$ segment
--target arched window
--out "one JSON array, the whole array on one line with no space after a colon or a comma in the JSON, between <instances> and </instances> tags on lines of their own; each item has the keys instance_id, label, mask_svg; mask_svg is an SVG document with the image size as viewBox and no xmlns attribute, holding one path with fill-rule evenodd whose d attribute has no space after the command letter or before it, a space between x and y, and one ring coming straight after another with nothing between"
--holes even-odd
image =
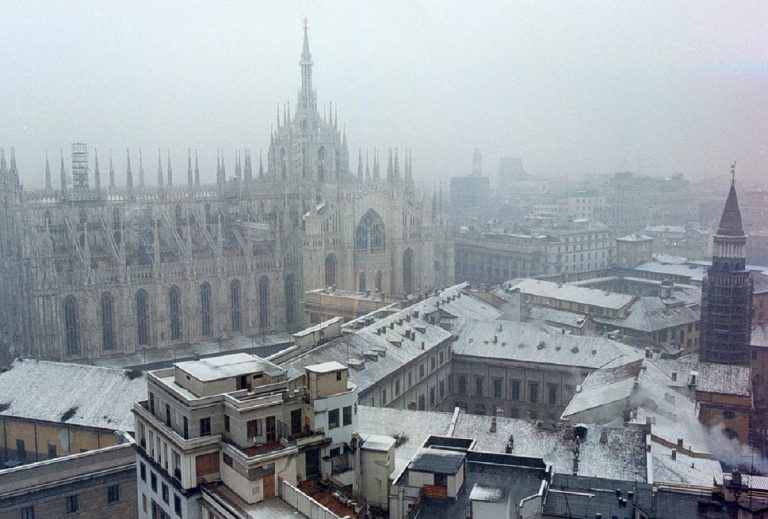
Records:
<instances>
[{"instance_id":1,"label":"arched window","mask_svg":"<svg viewBox=\"0 0 768 519\"><path fill-rule=\"evenodd\" d=\"M211 301L212 298L211 293L211 287L209 283L205 282L200 287L201 322L201 335L204 337L212 337L212 324Z\"/></svg>"},{"instance_id":2,"label":"arched window","mask_svg":"<svg viewBox=\"0 0 768 519\"><path fill-rule=\"evenodd\" d=\"M380 294L383 290L382 275L381 271L377 271L375 277L375 287L376 289Z\"/></svg>"},{"instance_id":3,"label":"arched window","mask_svg":"<svg viewBox=\"0 0 768 519\"><path fill-rule=\"evenodd\" d=\"M113 224L117 225L118 224L120 223L120 213L119 208L115 207L113 210L112 218L113 220Z\"/></svg>"},{"instance_id":4,"label":"arched window","mask_svg":"<svg viewBox=\"0 0 768 519\"><path fill-rule=\"evenodd\" d=\"M179 226L182 224L183 220L182 209L180 205L176 205L175 208L175 217L176 225Z\"/></svg>"},{"instance_id":5,"label":"arched window","mask_svg":"<svg viewBox=\"0 0 768 519\"><path fill-rule=\"evenodd\" d=\"M385 250L385 229L383 221L377 212L371 209L366 212L361 219L357 227L356 234L356 247L358 251L364 251L379 252Z\"/></svg>"},{"instance_id":6,"label":"arched window","mask_svg":"<svg viewBox=\"0 0 768 519\"><path fill-rule=\"evenodd\" d=\"M237 332L241 331L241 285L239 280L235 279L230 282L230 294L231 316L231 329L233 332Z\"/></svg>"},{"instance_id":7,"label":"arched window","mask_svg":"<svg viewBox=\"0 0 768 519\"><path fill-rule=\"evenodd\" d=\"M334 254L329 254L325 260L325 286L327 287L336 285L336 274L337 262L336 258Z\"/></svg>"},{"instance_id":8,"label":"arched window","mask_svg":"<svg viewBox=\"0 0 768 519\"><path fill-rule=\"evenodd\" d=\"M366 273L362 270L359 274L359 292L366 292Z\"/></svg>"},{"instance_id":9,"label":"arched window","mask_svg":"<svg viewBox=\"0 0 768 519\"><path fill-rule=\"evenodd\" d=\"M321 182L325 181L325 148L321 146L318 150L317 164L318 174L318 180Z\"/></svg>"},{"instance_id":10,"label":"arched window","mask_svg":"<svg viewBox=\"0 0 768 519\"><path fill-rule=\"evenodd\" d=\"M114 300L112 296L108 291L102 294L100 301L102 336L102 346L104 350L112 350L115 348L114 325Z\"/></svg>"},{"instance_id":11,"label":"arched window","mask_svg":"<svg viewBox=\"0 0 768 519\"><path fill-rule=\"evenodd\" d=\"M403 255L403 261L402 265L403 271L403 288L406 294L411 294L413 291L413 270L414 266L413 263L414 259L413 256L413 252L411 248L407 248Z\"/></svg>"},{"instance_id":12,"label":"arched window","mask_svg":"<svg viewBox=\"0 0 768 519\"><path fill-rule=\"evenodd\" d=\"M150 345L150 326L149 303L147 291L140 289L136 294L135 298L136 308L137 338L137 344L141 346Z\"/></svg>"},{"instance_id":13,"label":"arched window","mask_svg":"<svg viewBox=\"0 0 768 519\"><path fill-rule=\"evenodd\" d=\"M170 332L171 340L180 340L182 337L181 294L179 287L174 285L169 289L168 296L170 323Z\"/></svg>"},{"instance_id":14,"label":"arched window","mask_svg":"<svg viewBox=\"0 0 768 519\"><path fill-rule=\"evenodd\" d=\"M68 296L64 302L65 343L67 355L77 355L80 351L78 320L78 310L76 300L74 296Z\"/></svg>"},{"instance_id":15,"label":"arched window","mask_svg":"<svg viewBox=\"0 0 768 519\"><path fill-rule=\"evenodd\" d=\"M270 298L269 280L267 276L260 276L258 283L259 309L259 326L261 329L265 329L269 327L269 296Z\"/></svg>"},{"instance_id":16,"label":"arched window","mask_svg":"<svg viewBox=\"0 0 768 519\"><path fill-rule=\"evenodd\" d=\"M284 286L285 294L286 316L286 322L290 324L294 322L294 312L295 298L294 294L295 286L294 278L293 274L289 274L285 277ZM261 295L259 300L261 301Z\"/></svg>"}]
</instances>

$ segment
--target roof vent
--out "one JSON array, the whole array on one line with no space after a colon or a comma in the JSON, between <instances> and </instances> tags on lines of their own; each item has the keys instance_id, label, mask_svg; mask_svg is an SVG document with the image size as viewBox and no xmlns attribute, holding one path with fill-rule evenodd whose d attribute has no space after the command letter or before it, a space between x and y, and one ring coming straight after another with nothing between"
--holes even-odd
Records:
<instances>
[{"instance_id":1,"label":"roof vent","mask_svg":"<svg viewBox=\"0 0 768 519\"><path fill-rule=\"evenodd\" d=\"M545 340L544 342L543 340L539 342L537 346L537 349L540 350L544 349L546 346Z\"/></svg>"},{"instance_id":2,"label":"roof vent","mask_svg":"<svg viewBox=\"0 0 768 519\"><path fill-rule=\"evenodd\" d=\"M401 341L394 340L390 340L389 343L396 347L401 347L402 343Z\"/></svg>"},{"instance_id":3,"label":"roof vent","mask_svg":"<svg viewBox=\"0 0 768 519\"><path fill-rule=\"evenodd\" d=\"M575 354L579 352L579 348L575 346L571 349L571 352Z\"/></svg>"},{"instance_id":4,"label":"roof vent","mask_svg":"<svg viewBox=\"0 0 768 519\"><path fill-rule=\"evenodd\" d=\"M365 361L362 359L348 359L347 361L347 365L352 368L359 371L364 369L365 367Z\"/></svg>"}]
</instances>

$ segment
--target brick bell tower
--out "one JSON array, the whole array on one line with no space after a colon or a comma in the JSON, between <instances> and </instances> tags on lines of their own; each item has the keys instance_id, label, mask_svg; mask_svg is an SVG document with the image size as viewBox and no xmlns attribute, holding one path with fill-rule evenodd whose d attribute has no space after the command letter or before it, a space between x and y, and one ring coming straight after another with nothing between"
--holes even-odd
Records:
<instances>
[{"instance_id":1,"label":"brick bell tower","mask_svg":"<svg viewBox=\"0 0 768 519\"><path fill-rule=\"evenodd\" d=\"M752 294L753 288L749 272L746 268L746 236L744 232L735 187L735 163L731 168L732 179L729 192L717 232L713 235L713 252L712 265L708 270L702 286L700 361L707 362L747 365L749 361L749 347L751 335L752 305Z\"/></svg>"}]
</instances>

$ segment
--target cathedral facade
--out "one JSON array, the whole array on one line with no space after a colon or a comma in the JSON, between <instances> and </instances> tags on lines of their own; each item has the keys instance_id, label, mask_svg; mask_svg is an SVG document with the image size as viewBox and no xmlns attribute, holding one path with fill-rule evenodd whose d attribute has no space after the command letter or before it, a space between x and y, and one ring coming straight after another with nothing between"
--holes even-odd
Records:
<instances>
[{"instance_id":1,"label":"cathedral facade","mask_svg":"<svg viewBox=\"0 0 768 519\"><path fill-rule=\"evenodd\" d=\"M347 290L404 296L453 281L453 252L442 212L415 189L410 154L389 150L384 157L374 151L372 161L358 152L356 171L350 165L348 143L334 113L319 113L312 81L312 63L306 26L301 57L301 86L294 114L285 106L271 135L267 157L256 165L248 151L237 155L232 176L228 177L223 157L216 162L216 184L202 185L196 152L188 151L185 180L174 182L172 162L158 151L157 182L145 183L144 157L125 153L125 183L118 186L112 154L100 166L97 154L93 163L93 182L79 170L71 184L62 155L58 189L54 189L47 156L44 190L25 190L21 184L13 150L0 158L0 277L0 346L8 355L63 360L80 360L156 348L299 328L302 322L301 301L304 290L332 286Z\"/></svg>"}]
</instances>

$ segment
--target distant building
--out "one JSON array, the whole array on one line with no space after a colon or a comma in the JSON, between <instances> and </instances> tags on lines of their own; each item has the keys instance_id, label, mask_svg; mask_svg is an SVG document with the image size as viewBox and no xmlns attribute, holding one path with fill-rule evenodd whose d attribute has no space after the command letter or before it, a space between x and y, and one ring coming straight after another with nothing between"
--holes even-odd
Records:
<instances>
[{"instance_id":1,"label":"distant building","mask_svg":"<svg viewBox=\"0 0 768 519\"><path fill-rule=\"evenodd\" d=\"M743 230L734 181L732 181L718 229L713 238L714 246L712 264L708 269L702 285L700 358L704 362L712 362L744 365L749 363L749 350L753 304L753 285L749 271L746 267L746 236Z\"/></svg>"},{"instance_id":2,"label":"distant building","mask_svg":"<svg viewBox=\"0 0 768 519\"><path fill-rule=\"evenodd\" d=\"M624 268L633 268L638 265L652 260L653 250L653 238L649 236L638 234L632 234L616 238L616 256L615 265Z\"/></svg>"},{"instance_id":3,"label":"distant building","mask_svg":"<svg viewBox=\"0 0 768 519\"><path fill-rule=\"evenodd\" d=\"M496 186L500 193L506 194L512 192L516 183L527 179L528 175L520 158L510 157L502 157L499 162Z\"/></svg>"},{"instance_id":4,"label":"distant building","mask_svg":"<svg viewBox=\"0 0 768 519\"><path fill-rule=\"evenodd\" d=\"M466 176L461 176L451 177L450 182L450 210L453 215L463 215L468 212L470 213L478 211L485 208L489 198L489 181L487 177L470 175Z\"/></svg>"},{"instance_id":5,"label":"distant building","mask_svg":"<svg viewBox=\"0 0 768 519\"><path fill-rule=\"evenodd\" d=\"M611 237L610 230L604 226L586 221L578 221L567 224L532 228L519 232L509 232L459 233L454 237L455 249L456 280L469 282L475 285L484 284L499 284L514 278L540 275L569 274L605 269L613 264L615 244Z\"/></svg>"}]
</instances>

